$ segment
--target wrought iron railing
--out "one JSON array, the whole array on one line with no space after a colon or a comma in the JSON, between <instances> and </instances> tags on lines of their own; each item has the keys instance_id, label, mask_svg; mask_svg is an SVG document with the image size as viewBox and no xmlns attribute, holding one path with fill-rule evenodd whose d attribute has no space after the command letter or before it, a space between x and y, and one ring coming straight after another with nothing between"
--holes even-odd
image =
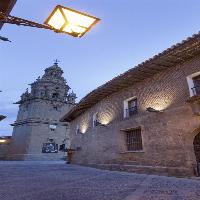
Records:
<instances>
[{"instance_id":1,"label":"wrought iron railing","mask_svg":"<svg viewBox=\"0 0 200 200\"><path fill-rule=\"evenodd\" d=\"M200 86L196 86L190 89L192 90L194 97L196 95L200 95Z\"/></svg>"},{"instance_id":2,"label":"wrought iron railing","mask_svg":"<svg viewBox=\"0 0 200 200\"><path fill-rule=\"evenodd\" d=\"M137 114L138 112L137 106L136 106L126 109L125 118L127 118Z\"/></svg>"}]
</instances>

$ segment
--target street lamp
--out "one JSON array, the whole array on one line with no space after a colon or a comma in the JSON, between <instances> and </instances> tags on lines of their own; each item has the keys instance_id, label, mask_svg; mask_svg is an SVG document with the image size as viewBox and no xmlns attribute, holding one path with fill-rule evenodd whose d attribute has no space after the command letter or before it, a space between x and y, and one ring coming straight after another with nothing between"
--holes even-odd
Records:
<instances>
[{"instance_id":1,"label":"street lamp","mask_svg":"<svg viewBox=\"0 0 200 200\"><path fill-rule=\"evenodd\" d=\"M81 12L68 8L58 5L53 11L44 23L45 24L40 24L32 21L9 15L4 14L6 13L0 12L0 22L25 26L40 28L45 29L52 30L57 33L61 33L68 34L75 37L81 37L93 27L100 19Z\"/></svg>"},{"instance_id":2,"label":"street lamp","mask_svg":"<svg viewBox=\"0 0 200 200\"><path fill-rule=\"evenodd\" d=\"M66 33L75 37L81 37L95 25L100 19L97 18L81 12L65 7L58 5L53 11L44 23L49 26L59 31L59 32Z\"/></svg>"}]
</instances>

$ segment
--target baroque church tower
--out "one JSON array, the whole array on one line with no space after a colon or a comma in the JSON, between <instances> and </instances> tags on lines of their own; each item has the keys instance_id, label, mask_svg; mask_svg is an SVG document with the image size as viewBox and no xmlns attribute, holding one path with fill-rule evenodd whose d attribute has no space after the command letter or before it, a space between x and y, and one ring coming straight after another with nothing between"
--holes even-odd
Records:
<instances>
[{"instance_id":1,"label":"baroque church tower","mask_svg":"<svg viewBox=\"0 0 200 200\"><path fill-rule=\"evenodd\" d=\"M67 123L60 122L59 119L71 109L75 104L76 94L72 92L68 93L70 88L67 84L66 80L62 76L63 72L61 68L59 67L57 62L55 62L54 65L46 69L45 68L45 73L42 78L38 77L38 78L34 83L30 84L31 88L30 92L27 91L21 95L21 99L15 104L19 104L19 109L17 119L12 125L13 127L13 133L10 154L10 159L23 160L58 160L63 159L64 153L59 151L59 145L64 144L69 148L69 139L68 135L69 131L69 128Z\"/></svg>"}]
</instances>

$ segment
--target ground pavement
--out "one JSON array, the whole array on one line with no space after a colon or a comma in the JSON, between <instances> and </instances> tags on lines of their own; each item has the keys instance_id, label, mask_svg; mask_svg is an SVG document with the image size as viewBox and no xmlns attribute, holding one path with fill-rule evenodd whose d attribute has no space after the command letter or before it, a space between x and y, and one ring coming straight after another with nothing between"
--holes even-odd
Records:
<instances>
[{"instance_id":1,"label":"ground pavement","mask_svg":"<svg viewBox=\"0 0 200 200\"><path fill-rule=\"evenodd\" d=\"M122 172L107 171L73 165L67 165L62 162L18 162L14 161L12 162L2 161L0 164L0 200L200 200L200 179L188 179L138 174Z\"/></svg>"}]
</instances>

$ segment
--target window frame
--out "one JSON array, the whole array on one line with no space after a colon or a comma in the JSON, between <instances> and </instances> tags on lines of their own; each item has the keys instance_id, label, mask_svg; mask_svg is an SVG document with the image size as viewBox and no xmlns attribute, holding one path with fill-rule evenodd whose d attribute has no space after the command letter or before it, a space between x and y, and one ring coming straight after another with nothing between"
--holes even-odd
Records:
<instances>
[{"instance_id":1,"label":"window frame","mask_svg":"<svg viewBox=\"0 0 200 200\"><path fill-rule=\"evenodd\" d=\"M190 97L195 96L196 95L193 90L194 86L195 88L194 80L193 79L198 76L200 75L200 71L199 71L197 72L196 72L186 77L188 85Z\"/></svg>"},{"instance_id":2,"label":"window frame","mask_svg":"<svg viewBox=\"0 0 200 200\"><path fill-rule=\"evenodd\" d=\"M144 152L143 139L142 135L142 131L141 127L136 127L138 128L134 128L123 130L124 135L124 139L125 143L126 152ZM128 138L128 134L133 134L137 134L139 133L139 138L138 136L133 136L135 135L129 136L129 140ZM132 141L134 137L136 138L137 137L137 141L134 142ZM137 133L136 131L140 131L138 132ZM134 132L134 131L136 132L134 133Z\"/></svg>"},{"instance_id":3,"label":"window frame","mask_svg":"<svg viewBox=\"0 0 200 200\"><path fill-rule=\"evenodd\" d=\"M125 100L124 101L124 119L129 118L132 116L136 115L138 110L138 99L135 95L134 97L129 98ZM136 109L136 110L135 114L129 115L131 114L127 114L127 110L129 110L129 102L132 101L136 101L136 107L135 105Z\"/></svg>"},{"instance_id":4,"label":"window frame","mask_svg":"<svg viewBox=\"0 0 200 200\"><path fill-rule=\"evenodd\" d=\"M94 112L92 119L92 123L93 127L98 127L96 126L100 125L100 123L98 119L98 117L99 113L97 111L95 114Z\"/></svg>"},{"instance_id":5,"label":"window frame","mask_svg":"<svg viewBox=\"0 0 200 200\"><path fill-rule=\"evenodd\" d=\"M75 131L76 135L82 134L80 130L80 126L78 124L76 127L76 133Z\"/></svg>"}]
</instances>

